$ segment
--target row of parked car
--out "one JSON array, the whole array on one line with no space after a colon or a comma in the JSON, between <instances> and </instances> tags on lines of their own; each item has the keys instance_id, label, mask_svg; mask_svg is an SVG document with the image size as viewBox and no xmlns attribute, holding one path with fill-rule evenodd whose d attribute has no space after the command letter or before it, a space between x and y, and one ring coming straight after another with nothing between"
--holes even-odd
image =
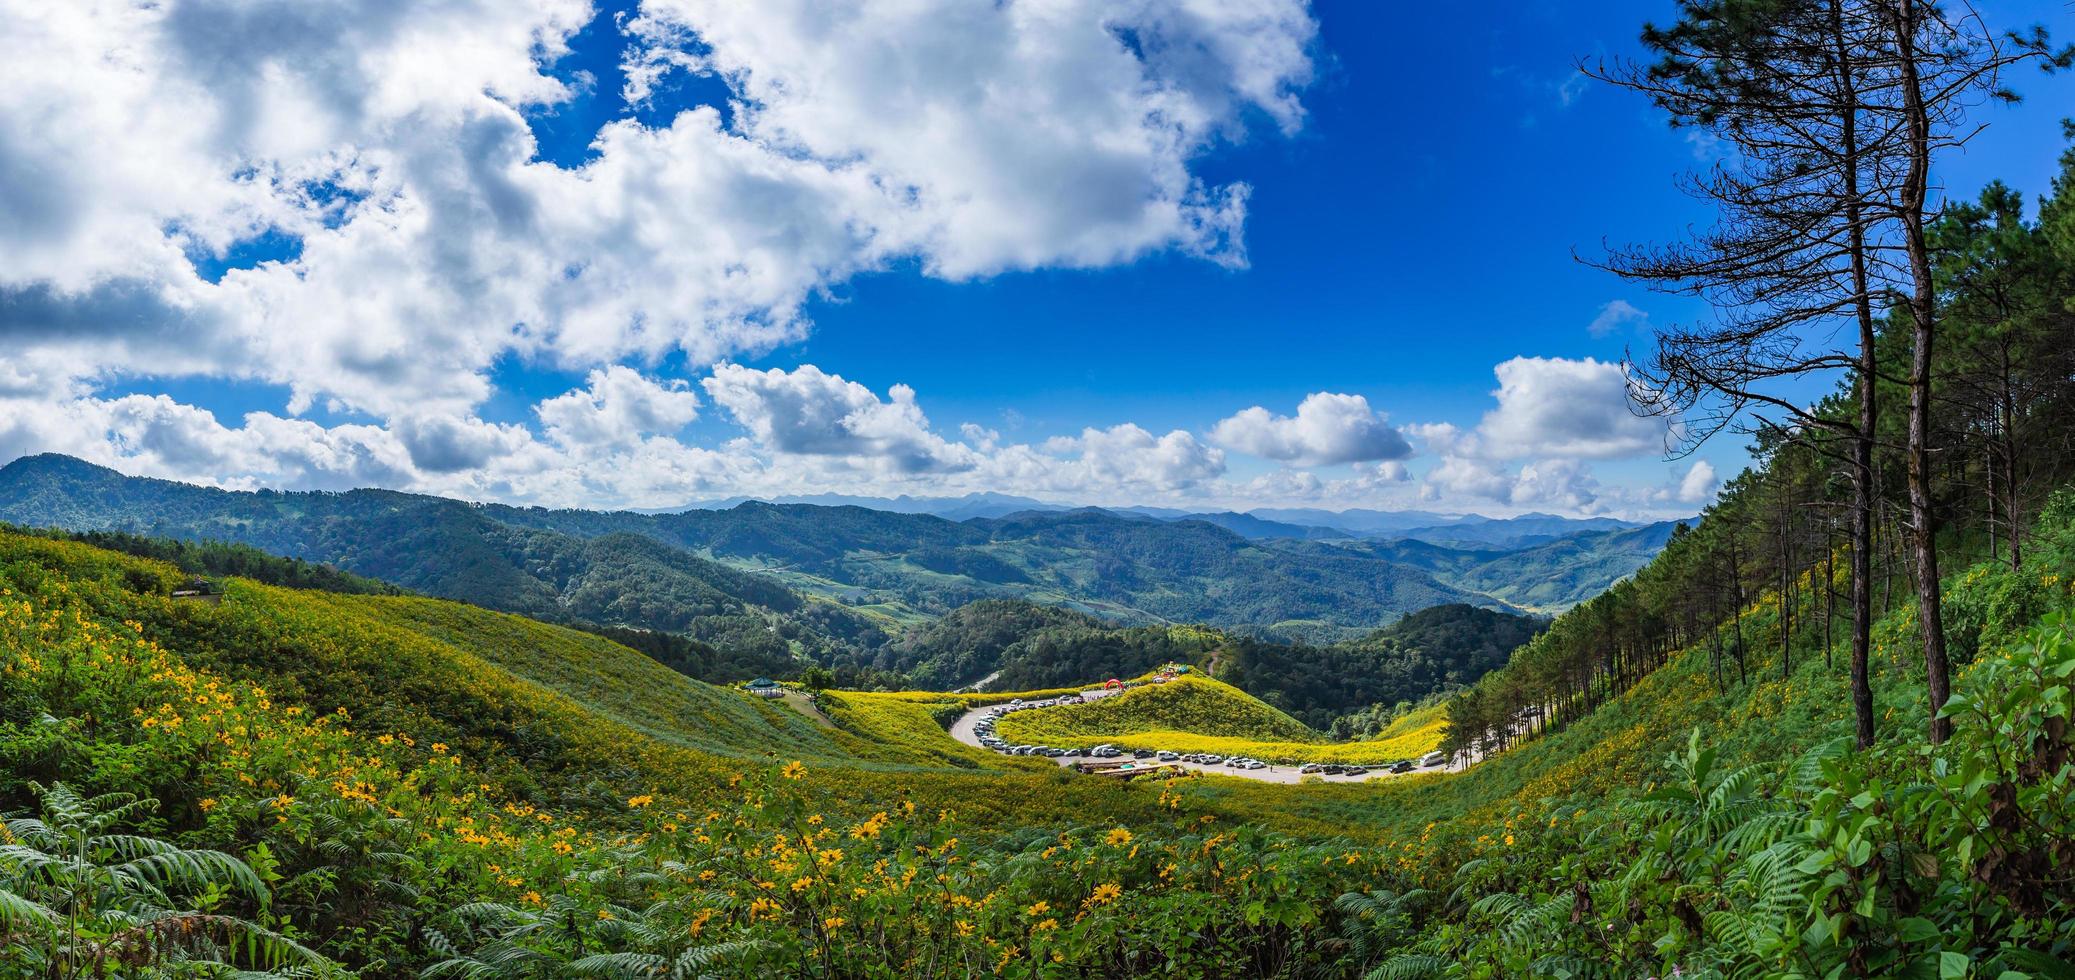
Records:
<instances>
[{"instance_id":1,"label":"row of parked car","mask_svg":"<svg viewBox=\"0 0 2075 980\"><path fill-rule=\"evenodd\" d=\"M1073 693L1054 698L1031 701L1019 699L992 709L975 724L975 731L981 745L1003 754L1024 756L1114 758L1126 755L1139 759L1155 759L1161 762L1183 762L1245 770L1269 768L1269 763L1254 758L1239 756L1227 757L1211 753L1179 753L1163 750L1125 750L1106 744L1087 749L1054 747L1043 745L1009 744L996 735L995 726L997 718L1014 712L1085 703L1085 699ZM1379 771L1401 774L1418 768L1440 766L1445 760L1444 753L1434 752L1417 761L1404 760L1388 765L1368 766L1353 764L1310 763L1299 766L1299 774L1360 776Z\"/></svg>"},{"instance_id":2,"label":"row of parked car","mask_svg":"<svg viewBox=\"0 0 2075 980\"><path fill-rule=\"evenodd\" d=\"M1028 701L1018 698L1007 704L994 707L976 723L975 732L981 744L990 749L1010 755L1034 755L1052 757L1095 755L1096 750L1065 749L1042 745L1010 745L995 735L995 721L1004 715L1020 711L1084 703L1084 699L1076 694L1067 694L1054 698ZM1109 746L1101 746L1097 749L1111 749L1111 757L1120 753ZM1148 752L1143 757L1150 757L1152 753Z\"/></svg>"}]
</instances>

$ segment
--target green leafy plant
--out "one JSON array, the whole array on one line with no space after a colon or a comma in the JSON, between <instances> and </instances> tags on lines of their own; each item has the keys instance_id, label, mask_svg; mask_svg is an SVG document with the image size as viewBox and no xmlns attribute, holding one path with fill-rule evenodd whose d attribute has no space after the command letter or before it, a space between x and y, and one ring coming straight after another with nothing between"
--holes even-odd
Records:
<instances>
[{"instance_id":1,"label":"green leafy plant","mask_svg":"<svg viewBox=\"0 0 2075 980\"><path fill-rule=\"evenodd\" d=\"M86 798L63 784L37 788L42 813L6 821L6 843L0 843L0 952L0 976L103 977L116 970L158 969L247 966L278 974L335 973L331 962L287 937L223 908L242 896L264 909L268 892L258 875L243 860L217 851L193 849L117 830L154 810L158 802L121 792Z\"/></svg>"}]
</instances>

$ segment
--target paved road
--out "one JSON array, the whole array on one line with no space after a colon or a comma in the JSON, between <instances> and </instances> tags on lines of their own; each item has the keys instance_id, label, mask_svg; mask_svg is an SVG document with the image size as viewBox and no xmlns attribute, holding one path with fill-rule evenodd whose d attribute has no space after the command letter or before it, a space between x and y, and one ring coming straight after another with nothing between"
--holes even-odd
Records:
<instances>
[{"instance_id":1,"label":"paved road","mask_svg":"<svg viewBox=\"0 0 2075 980\"><path fill-rule=\"evenodd\" d=\"M1178 762L1179 766L1215 775L1294 785L1304 778L1296 766L1273 766L1257 770L1245 770L1188 762ZM997 706L987 706L970 710L955 721L949 731L954 739L971 746L984 748L976 731L978 722ZM1328 775L1318 774L1318 778L1330 783L1352 783L1398 775L1376 769L1360 776ZM1081 693L1083 698L1093 700L1120 692L1106 689L1092 689ZM1063 767L1082 761L1084 757L1059 757L1052 760ZM1441 772L1440 767L1416 770L1402 775ZM1073 706L1062 706L1037 710L1073 710Z\"/></svg>"}]
</instances>

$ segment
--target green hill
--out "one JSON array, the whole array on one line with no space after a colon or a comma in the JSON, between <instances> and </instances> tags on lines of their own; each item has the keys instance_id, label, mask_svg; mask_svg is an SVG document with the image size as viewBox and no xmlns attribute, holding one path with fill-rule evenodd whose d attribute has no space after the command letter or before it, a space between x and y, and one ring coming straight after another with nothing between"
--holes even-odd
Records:
<instances>
[{"instance_id":1,"label":"green hill","mask_svg":"<svg viewBox=\"0 0 2075 980\"><path fill-rule=\"evenodd\" d=\"M1265 741L1304 742L1322 739L1300 722L1229 685L1213 680L1186 675L1164 684L1151 684L1069 709L1017 712L1004 716L996 726L1003 739L1019 743L1078 744L1074 741L1151 733L1181 733Z\"/></svg>"}]
</instances>

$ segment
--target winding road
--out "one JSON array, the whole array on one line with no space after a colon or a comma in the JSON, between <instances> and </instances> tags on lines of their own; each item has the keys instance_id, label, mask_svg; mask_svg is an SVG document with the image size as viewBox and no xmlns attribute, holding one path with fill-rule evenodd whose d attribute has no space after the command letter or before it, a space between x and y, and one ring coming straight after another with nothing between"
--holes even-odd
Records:
<instances>
[{"instance_id":1,"label":"winding road","mask_svg":"<svg viewBox=\"0 0 2075 980\"><path fill-rule=\"evenodd\" d=\"M1273 765L1263 769L1247 770L1184 761L1175 763L1181 767L1212 775L1286 784L1298 784L1306 775L1299 773L1297 766ZM970 746L984 748L977 731L978 722L1000 705L991 705L970 710L954 721L948 732L954 739ZM1313 774L1327 783L1353 783L1402 775L1441 772L1442 768L1437 767L1396 774L1381 770L1374 770L1359 776ZM1082 698L1092 701L1121 692L1116 690L1098 688L1081 692ZM1052 760L1064 767L1083 761L1085 757L1057 757ZM1071 705L1033 710L1073 710Z\"/></svg>"}]
</instances>

